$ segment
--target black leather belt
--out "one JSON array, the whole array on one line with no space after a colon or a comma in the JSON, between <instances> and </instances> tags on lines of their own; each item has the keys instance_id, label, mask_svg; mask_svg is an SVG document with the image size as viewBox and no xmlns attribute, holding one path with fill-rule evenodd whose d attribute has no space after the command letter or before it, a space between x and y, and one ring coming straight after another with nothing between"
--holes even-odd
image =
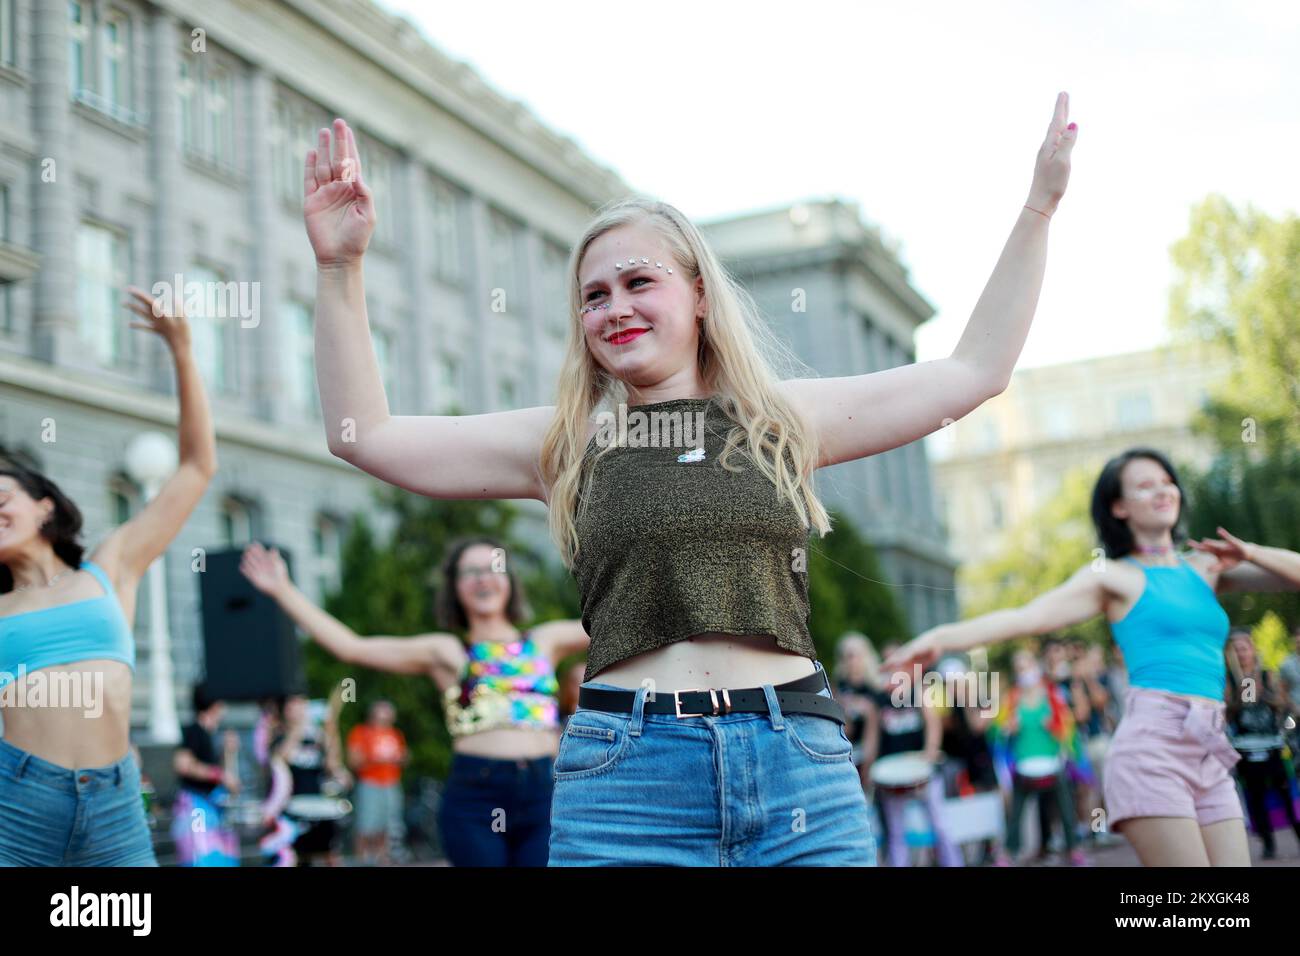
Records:
<instances>
[{"instance_id":1,"label":"black leather belt","mask_svg":"<svg viewBox=\"0 0 1300 956\"><path fill-rule=\"evenodd\" d=\"M679 718L723 715L737 712L768 713L768 704L763 688L736 689L685 689L646 696L644 713L674 715ZM825 687L823 672L816 671L804 678L773 686L781 713L804 713L835 720L842 724L846 723L845 713L839 702L818 692ZM620 713L632 713L637 691L581 687L579 697L579 706L586 709Z\"/></svg>"}]
</instances>

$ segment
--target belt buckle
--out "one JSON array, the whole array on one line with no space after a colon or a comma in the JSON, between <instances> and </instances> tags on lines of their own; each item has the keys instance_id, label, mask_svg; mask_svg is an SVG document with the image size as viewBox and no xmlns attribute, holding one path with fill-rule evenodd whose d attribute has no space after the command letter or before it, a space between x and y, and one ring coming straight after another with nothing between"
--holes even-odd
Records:
<instances>
[{"instance_id":1,"label":"belt buckle","mask_svg":"<svg viewBox=\"0 0 1300 956\"><path fill-rule=\"evenodd\" d=\"M712 712L707 716L719 716L719 705L716 690L712 688L688 688L674 691L675 714L677 718L706 716L706 713L681 713L680 693L703 692L708 691L712 705ZM722 689L723 699L725 710L721 713L729 713L731 705L727 689Z\"/></svg>"}]
</instances>

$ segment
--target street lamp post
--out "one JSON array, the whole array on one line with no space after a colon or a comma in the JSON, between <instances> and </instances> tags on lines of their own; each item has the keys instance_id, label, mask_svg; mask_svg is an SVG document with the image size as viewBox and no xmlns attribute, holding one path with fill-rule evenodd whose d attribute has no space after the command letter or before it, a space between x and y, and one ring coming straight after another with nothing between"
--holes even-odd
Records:
<instances>
[{"instance_id":1,"label":"street lamp post","mask_svg":"<svg viewBox=\"0 0 1300 956\"><path fill-rule=\"evenodd\" d=\"M149 604L150 688L149 733L154 744L174 744L180 742L180 726L176 712L165 581L165 551L149 568ZM146 503L155 497L166 478L174 472L177 465L177 452L175 446L167 436L157 432L137 434L126 450L126 469L129 476L143 488Z\"/></svg>"}]
</instances>

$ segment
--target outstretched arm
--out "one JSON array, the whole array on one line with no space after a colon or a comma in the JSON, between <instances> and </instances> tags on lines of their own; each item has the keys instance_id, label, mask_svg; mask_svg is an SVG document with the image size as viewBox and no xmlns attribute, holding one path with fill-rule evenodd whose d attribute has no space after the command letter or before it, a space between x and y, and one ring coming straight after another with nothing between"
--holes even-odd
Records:
<instances>
[{"instance_id":1,"label":"outstretched arm","mask_svg":"<svg viewBox=\"0 0 1300 956\"><path fill-rule=\"evenodd\" d=\"M884 663L888 669L904 668L913 662L930 663L944 653L1007 640L1020 636L1038 635L1084 621L1104 612L1106 596L1102 573L1085 564L1066 582L1018 608L1002 609L961 622L941 625L926 632L894 652Z\"/></svg>"},{"instance_id":2,"label":"outstretched arm","mask_svg":"<svg viewBox=\"0 0 1300 956\"><path fill-rule=\"evenodd\" d=\"M448 663L458 639L448 634L430 634L412 637L360 637L350 628L315 604L291 582L285 564L277 549L266 550L258 541L247 546L241 559L240 570L259 590L273 598L299 627L335 657L344 662L399 674L430 674L439 665Z\"/></svg>"},{"instance_id":3,"label":"outstretched arm","mask_svg":"<svg viewBox=\"0 0 1300 956\"><path fill-rule=\"evenodd\" d=\"M1069 176L1071 151L1077 136L1077 125L1068 123L1068 96L1060 93L1045 140L1038 153L1027 203L1021 208L1007 243L954 351L948 358L853 376L819 379L797 379L780 383L797 408L815 428L821 450L819 467L879 453L914 441L966 415L989 398L1005 390L1025 342L1035 312L1045 269L1049 221L1064 193Z\"/></svg>"},{"instance_id":4,"label":"outstretched arm","mask_svg":"<svg viewBox=\"0 0 1300 956\"><path fill-rule=\"evenodd\" d=\"M307 152L304 174L304 214L307 233L317 260L317 295L315 313L315 355L317 380L330 453L389 483L433 498L545 498L538 467L542 439L555 411L548 406L469 416L391 416L368 326L362 260L376 221L373 196L363 178L354 133L341 118L334 121L332 158L330 130L320 129L318 148Z\"/></svg>"},{"instance_id":5,"label":"outstretched arm","mask_svg":"<svg viewBox=\"0 0 1300 956\"><path fill-rule=\"evenodd\" d=\"M178 467L139 513L113 531L97 548L92 558L117 582L136 583L156 558L166 550L201 499L217 469L216 442L206 393L190 347L190 331L177 296L172 315L167 314L154 298L132 285L126 289L135 301L127 303L131 311L146 321L131 323L131 327L150 331L162 337L173 357L179 404L178 439Z\"/></svg>"}]
</instances>

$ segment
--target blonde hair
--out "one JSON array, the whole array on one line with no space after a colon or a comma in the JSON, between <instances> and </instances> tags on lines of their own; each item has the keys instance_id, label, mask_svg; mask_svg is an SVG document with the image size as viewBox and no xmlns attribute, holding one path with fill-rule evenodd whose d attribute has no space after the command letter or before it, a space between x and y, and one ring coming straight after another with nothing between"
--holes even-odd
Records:
<instances>
[{"instance_id":1,"label":"blonde hair","mask_svg":"<svg viewBox=\"0 0 1300 956\"><path fill-rule=\"evenodd\" d=\"M571 568L579 547L576 525L580 503L589 499L580 485L589 422L602 403L614 406L627 401L626 385L597 364L587 346L579 313L581 306L578 267L592 241L617 226L647 224L661 236L687 282L701 276L709 310L700 329L698 367L701 380L737 424L730 432L719 462L730 471L729 460L743 442L753 463L777 488L778 498L791 501L805 527L811 526L824 536L830 529L829 515L811 486L818 455L815 434L777 387L776 366L801 367L797 359L769 330L751 296L724 269L696 227L675 206L636 196L610 202L600 209L572 250L568 265L570 330L556 394L556 413L541 445L540 472L548 493L550 532L566 565ZM597 459L617 446L610 442L597 454Z\"/></svg>"},{"instance_id":2,"label":"blonde hair","mask_svg":"<svg viewBox=\"0 0 1300 956\"><path fill-rule=\"evenodd\" d=\"M866 684L873 689L882 689L884 685L881 677L882 661L875 647L865 635L856 631L848 631L843 634L837 643L835 648L836 664L836 677L840 676L840 668L844 666L850 648L857 648L861 650L864 660L864 675Z\"/></svg>"}]
</instances>

